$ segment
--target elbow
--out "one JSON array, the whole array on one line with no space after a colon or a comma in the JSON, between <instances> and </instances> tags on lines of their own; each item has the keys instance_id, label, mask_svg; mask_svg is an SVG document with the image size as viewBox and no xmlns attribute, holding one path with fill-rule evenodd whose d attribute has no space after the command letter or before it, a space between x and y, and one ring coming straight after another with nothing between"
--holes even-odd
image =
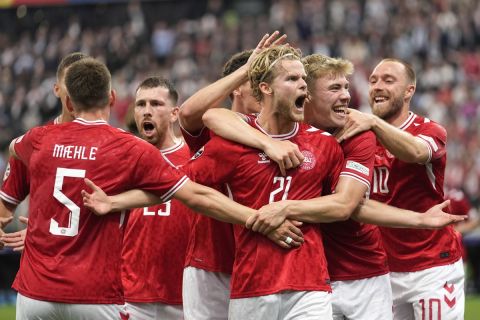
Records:
<instances>
[{"instance_id":1,"label":"elbow","mask_svg":"<svg viewBox=\"0 0 480 320\"><path fill-rule=\"evenodd\" d=\"M193 112L192 108L187 104L189 103L183 103L179 109L179 118L182 123L186 122L193 117Z\"/></svg>"},{"instance_id":2,"label":"elbow","mask_svg":"<svg viewBox=\"0 0 480 320\"><path fill-rule=\"evenodd\" d=\"M205 126L211 128L211 127L215 121L215 115L214 117L215 111L216 110L208 109L202 116L202 120Z\"/></svg>"},{"instance_id":3,"label":"elbow","mask_svg":"<svg viewBox=\"0 0 480 320\"><path fill-rule=\"evenodd\" d=\"M354 211L358 204L356 201L346 201L342 203L341 204L336 214L337 221L345 221L351 218L352 215Z\"/></svg>"}]
</instances>

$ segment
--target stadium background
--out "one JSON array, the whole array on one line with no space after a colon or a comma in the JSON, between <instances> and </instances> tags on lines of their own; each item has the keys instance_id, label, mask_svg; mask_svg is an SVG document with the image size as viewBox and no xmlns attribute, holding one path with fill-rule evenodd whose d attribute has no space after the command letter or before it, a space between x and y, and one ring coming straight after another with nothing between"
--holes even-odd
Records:
<instances>
[{"instance_id":1,"label":"stadium background","mask_svg":"<svg viewBox=\"0 0 480 320\"><path fill-rule=\"evenodd\" d=\"M414 65L418 75L417 90L412 103L413 110L444 125L448 132L448 163L446 173L446 186L464 189L474 206L479 207L480 197L480 2L476 0L305 0L262 1L257 0L124 1L54 0L0 0L0 172L4 171L7 159L7 146L10 140L32 127L50 120L59 113L60 105L52 90L57 65L62 56L73 51L80 51L103 60L112 71L113 85L119 95L111 120L113 125L122 126L136 86L146 76L159 73L175 82L182 102L198 89L217 79L223 64L233 53L255 46L262 34L278 29L286 33L290 44L301 48L304 54L319 53L347 58L355 63L355 73L351 80L352 106L368 112L367 78L372 68L382 57L393 56L404 59ZM0 257L0 288L8 288L11 270L19 256L3 253ZM480 269L480 235L469 242L471 269ZM468 292L478 293L480 281L478 271L468 279ZM0 303L11 301L7 291L1 291ZM480 317L480 303L473 310ZM13 222L9 231L20 227Z\"/></svg>"}]
</instances>

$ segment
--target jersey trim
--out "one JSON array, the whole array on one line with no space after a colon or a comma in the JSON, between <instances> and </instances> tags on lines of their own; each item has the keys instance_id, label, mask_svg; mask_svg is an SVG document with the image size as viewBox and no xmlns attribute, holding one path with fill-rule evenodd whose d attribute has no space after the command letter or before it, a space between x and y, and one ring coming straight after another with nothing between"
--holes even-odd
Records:
<instances>
[{"instance_id":1,"label":"jersey trim","mask_svg":"<svg viewBox=\"0 0 480 320\"><path fill-rule=\"evenodd\" d=\"M181 140L173 146L165 149L160 149L161 153L165 155L173 153L181 149L184 145L185 144L183 140Z\"/></svg>"},{"instance_id":2,"label":"jersey trim","mask_svg":"<svg viewBox=\"0 0 480 320\"><path fill-rule=\"evenodd\" d=\"M21 201L18 200L13 197L10 196L3 191L0 191L0 198L9 203L14 205L18 205Z\"/></svg>"},{"instance_id":3,"label":"jersey trim","mask_svg":"<svg viewBox=\"0 0 480 320\"><path fill-rule=\"evenodd\" d=\"M182 132L193 138L197 138L201 136L202 132L208 127L204 126L199 130L197 134L193 134L191 133L186 129L182 126L181 121L179 121L179 127L181 128Z\"/></svg>"},{"instance_id":4,"label":"jersey trim","mask_svg":"<svg viewBox=\"0 0 480 320\"><path fill-rule=\"evenodd\" d=\"M370 182L366 179L351 172L342 172L341 171L340 176L342 176L350 178L357 180L362 183L366 185L368 188L369 191L370 189Z\"/></svg>"},{"instance_id":5,"label":"jersey trim","mask_svg":"<svg viewBox=\"0 0 480 320\"><path fill-rule=\"evenodd\" d=\"M163 195L160 199L164 202L168 201L173 195L174 194L190 179L186 176L183 176L168 192Z\"/></svg>"},{"instance_id":6,"label":"jersey trim","mask_svg":"<svg viewBox=\"0 0 480 320\"><path fill-rule=\"evenodd\" d=\"M413 112L410 111L408 117L403 124L398 127L398 128L402 130L406 130L413 122L415 120L416 116Z\"/></svg>"},{"instance_id":7,"label":"jersey trim","mask_svg":"<svg viewBox=\"0 0 480 320\"><path fill-rule=\"evenodd\" d=\"M102 120L98 120L90 121L80 118L76 118L73 122L78 123L84 125L108 125L108 123L106 121Z\"/></svg>"},{"instance_id":8,"label":"jersey trim","mask_svg":"<svg viewBox=\"0 0 480 320\"><path fill-rule=\"evenodd\" d=\"M290 132L285 134L273 135L269 134L262 128L258 122L258 118L256 118L255 121L255 123L257 127L260 131L274 139L281 140L285 140L289 139L293 137L297 134L299 130L299 126L298 122L296 122L294 123L294 127Z\"/></svg>"}]
</instances>

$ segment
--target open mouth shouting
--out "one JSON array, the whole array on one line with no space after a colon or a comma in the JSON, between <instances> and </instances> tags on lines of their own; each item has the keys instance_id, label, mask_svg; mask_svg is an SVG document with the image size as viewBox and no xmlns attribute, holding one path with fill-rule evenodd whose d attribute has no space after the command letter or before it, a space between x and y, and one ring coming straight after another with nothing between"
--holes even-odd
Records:
<instances>
[{"instance_id":1,"label":"open mouth shouting","mask_svg":"<svg viewBox=\"0 0 480 320\"><path fill-rule=\"evenodd\" d=\"M303 94L296 98L295 103L295 107L298 109L303 111L304 106L307 98L307 94Z\"/></svg>"},{"instance_id":2,"label":"open mouth shouting","mask_svg":"<svg viewBox=\"0 0 480 320\"><path fill-rule=\"evenodd\" d=\"M142 123L142 129L144 136L148 138L153 136L155 132L155 126L153 122L149 120L144 120Z\"/></svg>"}]
</instances>

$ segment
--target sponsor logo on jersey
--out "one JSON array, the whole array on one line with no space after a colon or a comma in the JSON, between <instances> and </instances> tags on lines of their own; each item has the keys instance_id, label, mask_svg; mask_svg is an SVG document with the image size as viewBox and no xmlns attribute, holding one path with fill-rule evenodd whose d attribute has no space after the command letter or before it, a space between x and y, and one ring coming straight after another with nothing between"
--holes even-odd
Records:
<instances>
[{"instance_id":1,"label":"sponsor logo on jersey","mask_svg":"<svg viewBox=\"0 0 480 320\"><path fill-rule=\"evenodd\" d=\"M259 158L258 163L262 164L266 163L270 163L270 160L266 154L262 152L263 153L258 153Z\"/></svg>"},{"instance_id":2,"label":"sponsor logo on jersey","mask_svg":"<svg viewBox=\"0 0 480 320\"><path fill-rule=\"evenodd\" d=\"M368 176L369 174L369 168L359 163L354 161L348 160L346 163L346 168L349 169L353 170Z\"/></svg>"},{"instance_id":3,"label":"sponsor logo on jersey","mask_svg":"<svg viewBox=\"0 0 480 320\"><path fill-rule=\"evenodd\" d=\"M300 152L304 155L304 160L300 167L305 170L310 170L314 168L316 163L316 160L314 154L307 150L304 150Z\"/></svg>"},{"instance_id":4,"label":"sponsor logo on jersey","mask_svg":"<svg viewBox=\"0 0 480 320\"><path fill-rule=\"evenodd\" d=\"M3 181L6 181L10 174L10 163L8 163L6 168L5 171L3 178Z\"/></svg>"},{"instance_id":5,"label":"sponsor logo on jersey","mask_svg":"<svg viewBox=\"0 0 480 320\"><path fill-rule=\"evenodd\" d=\"M191 159L193 160L198 158L202 155L204 151L204 147L201 147L193 156Z\"/></svg>"}]
</instances>

